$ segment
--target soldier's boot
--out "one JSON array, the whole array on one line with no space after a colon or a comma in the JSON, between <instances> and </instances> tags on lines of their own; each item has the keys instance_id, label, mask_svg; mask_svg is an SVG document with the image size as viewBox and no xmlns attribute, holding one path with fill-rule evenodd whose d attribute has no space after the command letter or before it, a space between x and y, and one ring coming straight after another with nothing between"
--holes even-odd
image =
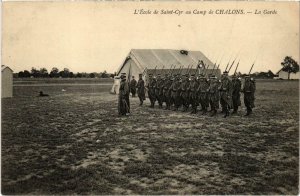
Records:
<instances>
[{"instance_id":1,"label":"soldier's boot","mask_svg":"<svg viewBox=\"0 0 300 196\"><path fill-rule=\"evenodd\" d=\"M203 115L207 113L207 109L205 108L204 107L202 114Z\"/></svg>"},{"instance_id":2,"label":"soldier's boot","mask_svg":"<svg viewBox=\"0 0 300 196\"><path fill-rule=\"evenodd\" d=\"M251 108L247 108L247 114L246 112L245 116L249 116L252 112Z\"/></svg>"},{"instance_id":3,"label":"soldier's boot","mask_svg":"<svg viewBox=\"0 0 300 196\"><path fill-rule=\"evenodd\" d=\"M162 108L162 103L159 103L159 108Z\"/></svg>"},{"instance_id":4,"label":"soldier's boot","mask_svg":"<svg viewBox=\"0 0 300 196\"><path fill-rule=\"evenodd\" d=\"M215 110L212 110L212 112L210 116L211 116L211 117L216 115L217 111L218 110L213 109Z\"/></svg>"},{"instance_id":5,"label":"soldier's boot","mask_svg":"<svg viewBox=\"0 0 300 196\"><path fill-rule=\"evenodd\" d=\"M229 116L229 112L228 108L225 112L224 118L228 117Z\"/></svg>"}]
</instances>

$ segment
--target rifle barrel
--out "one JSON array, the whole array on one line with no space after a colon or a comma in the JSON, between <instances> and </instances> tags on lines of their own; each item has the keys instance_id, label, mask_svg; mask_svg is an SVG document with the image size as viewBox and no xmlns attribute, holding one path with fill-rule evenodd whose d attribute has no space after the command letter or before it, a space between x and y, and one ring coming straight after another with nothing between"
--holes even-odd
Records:
<instances>
[{"instance_id":1,"label":"rifle barrel","mask_svg":"<svg viewBox=\"0 0 300 196\"><path fill-rule=\"evenodd\" d=\"M250 75L250 74L255 63L253 63L250 70L248 75Z\"/></svg>"},{"instance_id":2,"label":"rifle barrel","mask_svg":"<svg viewBox=\"0 0 300 196\"><path fill-rule=\"evenodd\" d=\"M238 67L239 65L240 60L239 60L235 69L234 74L235 75Z\"/></svg>"}]
</instances>

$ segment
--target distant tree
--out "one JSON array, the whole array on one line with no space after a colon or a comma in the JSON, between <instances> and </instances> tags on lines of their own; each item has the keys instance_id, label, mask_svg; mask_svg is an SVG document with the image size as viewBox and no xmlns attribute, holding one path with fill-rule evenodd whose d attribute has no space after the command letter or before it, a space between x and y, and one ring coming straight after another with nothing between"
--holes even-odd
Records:
<instances>
[{"instance_id":1,"label":"distant tree","mask_svg":"<svg viewBox=\"0 0 300 196\"><path fill-rule=\"evenodd\" d=\"M69 75L70 78L73 78L75 76L73 72L70 72Z\"/></svg>"},{"instance_id":2,"label":"distant tree","mask_svg":"<svg viewBox=\"0 0 300 196\"><path fill-rule=\"evenodd\" d=\"M40 71L40 76L43 77L48 77L48 75L49 77L48 72L46 68L41 68Z\"/></svg>"},{"instance_id":3,"label":"distant tree","mask_svg":"<svg viewBox=\"0 0 300 196\"><path fill-rule=\"evenodd\" d=\"M63 77L64 78L68 78L70 73L69 69L68 68L64 68L64 70L59 72L59 76Z\"/></svg>"},{"instance_id":4,"label":"distant tree","mask_svg":"<svg viewBox=\"0 0 300 196\"><path fill-rule=\"evenodd\" d=\"M32 66L31 73L31 77L32 75L35 79L36 78L40 77L40 71L33 67Z\"/></svg>"},{"instance_id":5,"label":"distant tree","mask_svg":"<svg viewBox=\"0 0 300 196\"><path fill-rule=\"evenodd\" d=\"M299 70L299 65L292 57L288 56L285 57L283 62L281 62L282 67L283 66L282 70L286 72L288 72L288 79L290 79L290 73L297 73Z\"/></svg>"},{"instance_id":6,"label":"distant tree","mask_svg":"<svg viewBox=\"0 0 300 196\"><path fill-rule=\"evenodd\" d=\"M108 78L109 76L107 73L107 71L103 71L105 72L100 73L101 78Z\"/></svg>"},{"instance_id":7,"label":"distant tree","mask_svg":"<svg viewBox=\"0 0 300 196\"><path fill-rule=\"evenodd\" d=\"M55 67L53 67L49 75L49 76L53 78L54 77L59 77L59 69Z\"/></svg>"},{"instance_id":8,"label":"distant tree","mask_svg":"<svg viewBox=\"0 0 300 196\"><path fill-rule=\"evenodd\" d=\"M78 72L75 77L80 78L82 78L82 74Z\"/></svg>"},{"instance_id":9,"label":"distant tree","mask_svg":"<svg viewBox=\"0 0 300 196\"><path fill-rule=\"evenodd\" d=\"M95 74L94 73L90 73L89 76L91 78L95 78Z\"/></svg>"},{"instance_id":10,"label":"distant tree","mask_svg":"<svg viewBox=\"0 0 300 196\"><path fill-rule=\"evenodd\" d=\"M19 77L19 73L13 73L13 78L18 78Z\"/></svg>"},{"instance_id":11,"label":"distant tree","mask_svg":"<svg viewBox=\"0 0 300 196\"><path fill-rule=\"evenodd\" d=\"M23 73L25 78L29 78L31 75L29 71L28 70L24 70L24 72Z\"/></svg>"},{"instance_id":12,"label":"distant tree","mask_svg":"<svg viewBox=\"0 0 300 196\"><path fill-rule=\"evenodd\" d=\"M24 72L22 71L21 70L18 74L19 79L20 78L23 78L24 76Z\"/></svg>"}]
</instances>

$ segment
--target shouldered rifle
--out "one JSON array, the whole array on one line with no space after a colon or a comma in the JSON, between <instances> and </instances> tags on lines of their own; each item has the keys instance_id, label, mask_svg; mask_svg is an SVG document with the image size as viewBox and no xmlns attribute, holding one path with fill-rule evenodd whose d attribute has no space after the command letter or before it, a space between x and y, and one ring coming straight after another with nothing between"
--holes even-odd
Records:
<instances>
[{"instance_id":1,"label":"shouldered rifle","mask_svg":"<svg viewBox=\"0 0 300 196\"><path fill-rule=\"evenodd\" d=\"M240 60L239 60L236 67L233 75L235 75L238 67L239 65Z\"/></svg>"},{"instance_id":2,"label":"shouldered rifle","mask_svg":"<svg viewBox=\"0 0 300 196\"><path fill-rule=\"evenodd\" d=\"M176 67L176 64L171 71L171 73L169 74L173 75L173 73Z\"/></svg>"},{"instance_id":3,"label":"shouldered rifle","mask_svg":"<svg viewBox=\"0 0 300 196\"><path fill-rule=\"evenodd\" d=\"M214 69L212 73L213 75L215 72L216 71L219 69L220 64L219 63L215 71Z\"/></svg>"},{"instance_id":4,"label":"shouldered rifle","mask_svg":"<svg viewBox=\"0 0 300 196\"><path fill-rule=\"evenodd\" d=\"M154 75L156 76L156 71L157 65L156 64L153 74Z\"/></svg>"},{"instance_id":5,"label":"shouldered rifle","mask_svg":"<svg viewBox=\"0 0 300 196\"><path fill-rule=\"evenodd\" d=\"M251 67L248 75L250 76L252 70L255 63L256 62L254 62Z\"/></svg>"},{"instance_id":6,"label":"shouldered rifle","mask_svg":"<svg viewBox=\"0 0 300 196\"><path fill-rule=\"evenodd\" d=\"M191 65L187 73L188 74L190 74L190 72L192 69L193 65Z\"/></svg>"},{"instance_id":7,"label":"shouldered rifle","mask_svg":"<svg viewBox=\"0 0 300 196\"><path fill-rule=\"evenodd\" d=\"M170 74L172 70L173 64L172 64L168 72L168 76Z\"/></svg>"}]
</instances>

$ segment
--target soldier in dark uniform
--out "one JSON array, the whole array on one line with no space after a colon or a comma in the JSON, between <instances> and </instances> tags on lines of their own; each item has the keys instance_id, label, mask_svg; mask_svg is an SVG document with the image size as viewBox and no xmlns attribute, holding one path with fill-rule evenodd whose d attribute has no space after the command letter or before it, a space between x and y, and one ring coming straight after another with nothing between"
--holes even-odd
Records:
<instances>
[{"instance_id":1,"label":"soldier in dark uniform","mask_svg":"<svg viewBox=\"0 0 300 196\"><path fill-rule=\"evenodd\" d=\"M193 73L191 76L191 79L188 90L189 92L190 101L192 106L192 110L191 112L192 114L196 114L197 112L197 101L198 103L197 96L198 84L195 78L195 76Z\"/></svg>"},{"instance_id":2,"label":"soldier in dark uniform","mask_svg":"<svg viewBox=\"0 0 300 196\"><path fill-rule=\"evenodd\" d=\"M220 88L219 86L220 94L220 101L222 108L222 112L225 114L224 117L225 118L230 115L229 114L230 108L232 108L232 83L228 76L228 72L226 71L224 71L221 80Z\"/></svg>"},{"instance_id":3,"label":"soldier in dark uniform","mask_svg":"<svg viewBox=\"0 0 300 196\"><path fill-rule=\"evenodd\" d=\"M166 77L163 87L163 96L166 103L166 108L164 109L169 110L170 110L171 104L171 94L170 90L172 83L172 77L170 76L166 76Z\"/></svg>"},{"instance_id":4,"label":"soldier in dark uniform","mask_svg":"<svg viewBox=\"0 0 300 196\"><path fill-rule=\"evenodd\" d=\"M155 92L156 98L159 104L159 108L162 108L163 100L162 92L163 84L163 79L161 78L161 74L158 74L157 77L156 81Z\"/></svg>"},{"instance_id":5,"label":"soldier in dark uniform","mask_svg":"<svg viewBox=\"0 0 300 196\"><path fill-rule=\"evenodd\" d=\"M199 80L199 86L197 91L198 91L199 100L202 110L202 114L205 114L207 111L208 105L209 107L209 102L208 98L207 91L209 87L209 84L204 76L205 75L200 75Z\"/></svg>"},{"instance_id":6,"label":"soldier in dark uniform","mask_svg":"<svg viewBox=\"0 0 300 196\"><path fill-rule=\"evenodd\" d=\"M128 113L130 113L130 98L129 100L130 94L130 85L129 81L126 81L127 85L129 93L127 94L126 95L126 100L128 107ZM126 74L126 73L121 73L121 76L122 74L125 78L125 81L127 77Z\"/></svg>"},{"instance_id":7,"label":"soldier in dark uniform","mask_svg":"<svg viewBox=\"0 0 300 196\"><path fill-rule=\"evenodd\" d=\"M177 74L176 77L175 77L173 82L170 88L171 92L171 102L174 103L174 111L177 111L180 105L180 95L179 97L180 93L180 78Z\"/></svg>"},{"instance_id":8,"label":"soldier in dark uniform","mask_svg":"<svg viewBox=\"0 0 300 196\"><path fill-rule=\"evenodd\" d=\"M252 77L250 77L250 81L252 82L254 86L254 90L252 95L253 97L252 98L253 100L252 105L253 103L252 108L256 107L255 106L255 103L254 105L255 100L255 96L254 96L256 89L256 82L254 78Z\"/></svg>"},{"instance_id":9,"label":"soldier in dark uniform","mask_svg":"<svg viewBox=\"0 0 300 196\"><path fill-rule=\"evenodd\" d=\"M127 101L127 97L129 97L129 86L127 81L126 83L126 77L125 75L121 75L121 80L119 90L118 108L118 111L119 115L129 115L130 111L129 102Z\"/></svg>"},{"instance_id":10,"label":"soldier in dark uniform","mask_svg":"<svg viewBox=\"0 0 300 196\"><path fill-rule=\"evenodd\" d=\"M143 105L143 101L145 100L145 91L144 80L142 78L142 74L139 74L139 78L136 88L137 88L137 92L140 102L140 106Z\"/></svg>"},{"instance_id":11,"label":"soldier in dark uniform","mask_svg":"<svg viewBox=\"0 0 300 196\"><path fill-rule=\"evenodd\" d=\"M211 109L211 116L212 116L216 115L217 111L217 110L219 107L219 89L218 91L219 85L219 81L218 81L216 76L212 75L210 77L210 81L208 91L208 96Z\"/></svg>"},{"instance_id":12,"label":"soldier in dark uniform","mask_svg":"<svg viewBox=\"0 0 300 196\"><path fill-rule=\"evenodd\" d=\"M233 75L232 78L232 96L233 110L232 114L233 114L237 113L239 105L240 107L241 105L240 95L241 87L241 82L239 78L235 75Z\"/></svg>"},{"instance_id":13,"label":"soldier in dark uniform","mask_svg":"<svg viewBox=\"0 0 300 196\"><path fill-rule=\"evenodd\" d=\"M153 108L154 108L154 106L156 99L155 93L156 81L154 77L153 79L153 74L150 73L149 76L149 80L147 86L148 92L148 96L150 100L151 104L150 107Z\"/></svg>"},{"instance_id":14,"label":"soldier in dark uniform","mask_svg":"<svg viewBox=\"0 0 300 196\"><path fill-rule=\"evenodd\" d=\"M189 80L189 75L187 74L183 76L185 77L184 78L181 84L181 88L180 86L181 92L181 98L183 106L183 112L187 111L189 107L189 94L188 90L190 81Z\"/></svg>"},{"instance_id":15,"label":"soldier in dark uniform","mask_svg":"<svg viewBox=\"0 0 300 196\"><path fill-rule=\"evenodd\" d=\"M242 91L244 94L244 103L247 109L247 112L245 116L247 116L251 114L252 113L252 109L254 106L254 99L255 87L254 83L250 80L250 76L248 75L245 76L245 81L244 86L242 90Z\"/></svg>"},{"instance_id":16,"label":"soldier in dark uniform","mask_svg":"<svg viewBox=\"0 0 300 196\"><path fill-rule=\"evenodd\" d=\"M132 93L132 97L135 97L136 95L136 88L137 82L134 77L135 76L132 76L132 80L130 82L130 92Z\"/></svg>"}]
</instances>

